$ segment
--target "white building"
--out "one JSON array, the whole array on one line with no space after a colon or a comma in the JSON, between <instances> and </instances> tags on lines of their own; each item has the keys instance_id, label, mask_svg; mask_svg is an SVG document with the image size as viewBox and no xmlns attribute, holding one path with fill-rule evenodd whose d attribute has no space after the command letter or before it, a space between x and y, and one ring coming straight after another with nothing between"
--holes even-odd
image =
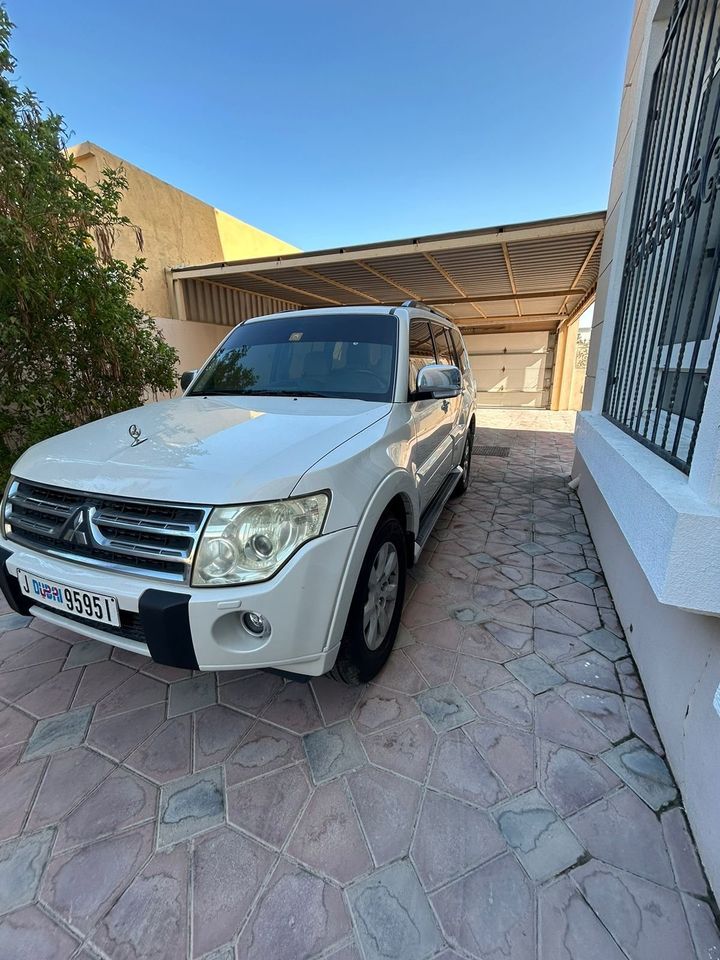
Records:
<instances>
[{"instance_id":1,"label":"white building","mask_svg":"<svg viewBox=\"0 0 720 960\"><path fill-rule=\"evenodd\" d=\"M578 417L575 475L580 477L579 493L605 572L685 804L711 884L720 893L720 693L716 695L720 681L720 359L714 362L718 340L720 255L720 0L638 0L635 10L616 145L582 415Z\"/></svg>"}]
</instances>

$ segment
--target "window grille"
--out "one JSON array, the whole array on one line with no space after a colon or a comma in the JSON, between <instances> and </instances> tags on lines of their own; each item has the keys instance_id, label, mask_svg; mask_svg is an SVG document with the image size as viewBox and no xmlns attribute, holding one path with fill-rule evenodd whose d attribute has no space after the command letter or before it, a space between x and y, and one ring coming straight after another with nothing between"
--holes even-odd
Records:
<instances>
[{"instance_id":1,"label":"window grille","mask_svg":"<svg viewBox=\"0 0 720 960\"><path fill-rule=\"evenodd\" d=\"M720 0L686 0L676 3L653 78L621 290L604 409L607 418L685 473L689 472L718 339L718 297L720 269L720 71Z\"/></svg>"}]
</instances>

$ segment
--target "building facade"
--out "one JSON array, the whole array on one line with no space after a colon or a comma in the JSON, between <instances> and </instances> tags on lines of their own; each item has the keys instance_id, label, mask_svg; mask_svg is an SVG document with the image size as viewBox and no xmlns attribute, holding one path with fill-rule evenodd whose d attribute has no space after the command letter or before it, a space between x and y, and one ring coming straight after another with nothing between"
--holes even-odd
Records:
<instances>
[{"instance_id":1,"label":"building facade","mask_svg":"<svg viewBox=\"0 0 720 960\"><path fill-rule=\"evenodd\" d=\"M720 0L639 0L635 7L611 183L582 413L577 418L575 476L580 478L578 491L614 598L685 804L711 885L720 894L720 692L720 363L717 359L720 256Z\"/></svg>"},{"instance_id":2,"label":"building facade","mask_svg":"<svg viewBox=\"0 0 720 960\"><path fill-rule=\"evenodd\" d=\"M84 142L69 149L80 168L78 172L90 184L97 183L104 169L122 167L128 183L128 189L121 203L121 212L142 230L143 249L139 252L134 230L117 231L114 255L129 262L137 256L143 256L147 267L142 286L135 298L137 305L155 319L166 338L178 351L181 370L197 368L227 333L227 326L188 318L183 311L184 304L178 304L169 277L170 268L194 263L249 258L296 252L298 248L236 218L167 183L91 142ZM282 308L277 302L263 297L264 302L258 304L260 313Z\"/></svg>"}]
</instances>

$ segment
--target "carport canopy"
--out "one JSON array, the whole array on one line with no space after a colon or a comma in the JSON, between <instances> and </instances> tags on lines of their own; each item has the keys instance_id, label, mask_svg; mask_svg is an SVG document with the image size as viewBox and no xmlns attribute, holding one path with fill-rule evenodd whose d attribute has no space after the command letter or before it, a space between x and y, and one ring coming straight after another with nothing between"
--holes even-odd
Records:
<instances>
[{"instance_id":1,"label":"carport canopy","mask_svg":"<svg viewBox=\"0 0 720 960\"><path fill-rule=\"evenodd\" d=\"M445 312L467 333L554 332L573 321L594 300L606 212L596 213L348 247L240 261L174 267L170 272L178 319L233 325L251 316L282 310L353 305L397 305L408 299L422 301Z\"/></svg>"}]
</instances>

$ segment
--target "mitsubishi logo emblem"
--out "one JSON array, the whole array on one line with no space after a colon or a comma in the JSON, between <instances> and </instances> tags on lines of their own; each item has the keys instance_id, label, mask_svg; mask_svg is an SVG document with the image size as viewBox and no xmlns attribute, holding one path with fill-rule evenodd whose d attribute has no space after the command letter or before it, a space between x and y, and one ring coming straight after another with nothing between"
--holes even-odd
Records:
<instances>
[{"instance_id":1,"label":"mitsubishi logo emblem","mask_svg":"<svg viewBox=\"0 0 720 960\"><path fill-rule=\"evenodd\" d=\"M80 546L88 546L88 538L89 520L85 508L79 508L69 521L62 535L62 540Z\"/></svg>"},{"instance_id":2,"label":"mitsubishi logo emblem","mask_svg":"<svg viewBox=\"0 0 720 960\"><path fill-rule=\"evenodd\" d=\"M131 424L128 431L133 440L131 446L135 446L140 444L146 441L148 439L146 437L141 439L141 428L135 424Z\"/></svg>"}]
</instances>

